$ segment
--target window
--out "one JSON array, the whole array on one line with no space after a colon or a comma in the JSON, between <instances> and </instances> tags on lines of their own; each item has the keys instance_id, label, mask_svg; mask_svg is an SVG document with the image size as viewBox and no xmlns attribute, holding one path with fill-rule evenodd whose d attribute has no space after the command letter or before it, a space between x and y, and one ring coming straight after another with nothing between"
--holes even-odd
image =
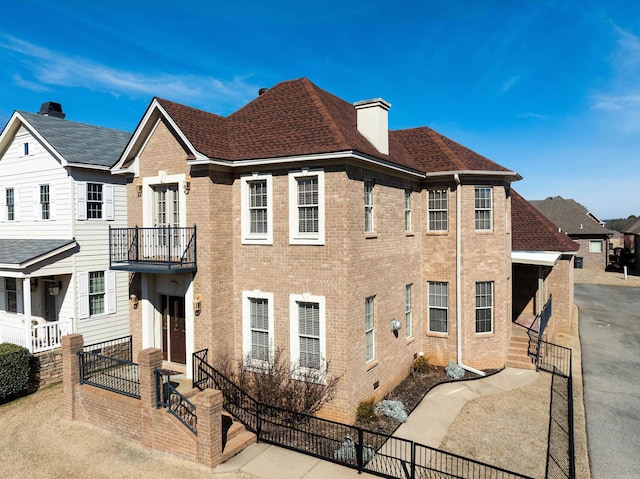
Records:
<instances>
[{"instance_id":1,"label":"window","mask_svg":"<svg viewBox=\"0 0 640 479\"><path fill-rule=\"evenodd\" d=\"M272 175L261 175L254 173L253 175L242 177L241 182L242 192L241 197L242 217L241 215L242 239L244 244L272 244Z\"/></svg>"},{"instance_id":2,"label":"window","mask_svg":"<svg viewBox=\"0 0 640 479\"><path fill-rule=\"evenodd\" d=\"M5 284L6 306L6 311L12 313L18 313L18 287L16 278L5 278Z\"/></svg>"},{"instance_id":3,"label":"window","mask_svg":"<svg viewBox=\"0 0 640 479\"><path fill-rule=\"evenodd\" d=\"M448 231L448 191L445 189L428 190L428 231Z\"/></svg>"},{"instance_id":4,"label":"window","mask_svg":"<svg viewBox=\"0 0 640 479\"><path fill-rule=\"evenodd\" d=\"M365 226L365 232L370 233L374 231L373 203L373 188L374 184L373 180L364 180L364 204Z\"/></svg>"},{"instance_id":5,"label":"window","mask_svg":"<svg viewBox=\"0 0 640 479\"><path fill-rule=\"evenodd\" d=\"M303 170L302 172L289 172L290 238L290 244L324 244L324 174L322 170Z\"/></svg>"},{"instance_id":6,"label":"window","mask_svg":"<svg viewBox=\"0 0 640 479\"><path fill-rule=\"evenodd\" d=\"M602 253L603 251L602 241L598 240L592 240L590 241L589 242L589 250L588 248L589 253Z\"/></svg>"},{"instance_id":7,"label":"window","mask_svg":"<svg viewBox=\"0 0 640 479\"><path fill-rule=\"evenodd\" d=\"M405 208L405 231L409 232L412 230L411 219L411 190L406 188L405 193L405 202L404 200Z\"/></svg>"},{"instance_id":8,"label":"window","mask_svg":"<svg viewBox=\"0 0 640 479\"><path fill-rule=\"evenodd\" d=\"M428 282L429 296L429 332L448 333L448 283L444 282Z\"/></svg>"},{"instance_id":9,"label":"window","mask_svg":"<svg viewBox=\"0 0 640 479\"><path fill-rule=\"evenodd\" d=\"M98 272L89 272L89 314L92 316L104 313L105 309L105 290L104 271Z\"/></svg>"},{"instance_id":10,"label":"window","mask_svg":"<svg viewBox=\"0 0 640 479\"><path fill-rule=\"evenodd\" d=\"M492 230L492 189L489 187L475 187L475 194L474 206L475 212L475 230Z\"/></svg>"},{"instance_id":11,"label":"window","mask_svg":"<svg viewBox=\"0 0 640 479\"><path fill-rule=\"evenodd\" d=\"M40 196L39 194L40 202L40 218L44 220L50 219L51 210L50 209L50 190L48 184L43 184L45 185L40 185Z\"/></svg>"},{"instance_id":12,"label":"window","mask_svg":"<svg viewBox=\"0 0 640 479\"><path fill-rule=\"evenodd\" d=\"M248 291L243 293L243 352L248 365L257 365L269 361L272 353L272 347L274 339L274 326L273 293L266 293L258 291Z\"/></svg>"},{"instance_id":13,"label":"window","mask_svg":"<svg viewBox=\"0 0 640 479\"><path fill-rule=\"evenodd\" d=\"M405 286L405 324L406 338L410 338L412 335L412 285L410 284Z\"/></svg>"},{"instance_id":14,"label":"window","mask_svg":"<svg viewBox=\"0 0 640 479\"><path fill-rule=\"evenodd\" d=\"M77 182L76 186L77 220L98 219L114 220L114 186L108 184Z\"/></svg>"},{"instance_id":15,"label":"window","mask_svg":"<svg viewBox=\"0 0 640 479\"><path fill-rule=\"evenodd\" d=\"M79 315L80 319L85 319L91 317L115 313L117 304L116 301L116 278L115 271L108 270L106 271L78 272L78 289Z\"/></svg>"},{"instance_id":16,"label":"window","mask_svg":"<svg viewBox=\"0 0 640 479\"><path fill-rule=\"evenodd\" d=\"M24 154L25 156L29 155L29 144L30 143L26 142L23 144L24 150Z\"/></svg>"},{"instance_id":17,"label":"window","mask_svg":"<svg viewBox=\"0 0 640 479\"><path fill-rule=\"evenodd\" d=\"M291 360L294 365L304 370L322 375L325 371L326 345L325 330L325 298L321 296L314 296L307 294L301 295L290 295L290 338Z\"/></svg>"},{"instance_id":18,"label":"window","mask_svg":"<svg viewBox=\"0 0 640 479\"><path fill-rule=\"evenodd\" d=\"M375 340L374 336L375 312L374 296L366 298L365 303L365 345L365 356L366 362L372 361L375 357Z\"/></svg>"},{"instance_id":19,"label":"window","mask_svg":"<svg viewBox=\"0 0 640 479\"><path fill-rule=\"evenodd\" d=\"M5 192L6 200L6 212L8 221L15 221L15 195L14 188L7 188Z\"/></svg>"},{"instance_id":20,"label":"window","mask_svg":"<svg viewBox=\"0 0 640 479\"><path fill-rule=\"evenodd\" d=\"M102 217L103 194L102 189L102 184L91 183L87 183L87 219L101 219Z\"/></svg>"},{"instance_id":21,"label":"window","mask_svg":"<svg viewBox=\"0 0 640 479\"><path fill-rule=\"evenodd\" d=\"M488 333L493 331L492 327L493 317L493 282L476 282L476 333Z\"/></svg>"}]
</instances>

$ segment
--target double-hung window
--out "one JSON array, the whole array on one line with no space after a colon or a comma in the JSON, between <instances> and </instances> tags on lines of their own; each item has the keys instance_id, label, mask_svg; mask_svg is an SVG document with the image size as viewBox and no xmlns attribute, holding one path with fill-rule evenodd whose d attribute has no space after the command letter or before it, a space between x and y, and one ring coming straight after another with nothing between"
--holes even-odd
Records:
<instances>
[{"instance_id":1,"label":"double-hung window","mask_svg":"<svg viewBox=\"0 0 640 479\"><path fill-rule=\"evenodd\" d=\"M116 301L116 278L115 271L109 270L103 271L78 272L78 286L79 318L83 319L115 313L117 305Z\"/></svg>"},{"instance_id":2,"label":"double-hung window","mask_svg":"<svg viewBox=\"0 0 640 479\"><path fill-rule=\"evenodd\" d=\"M405 219L405 232L411 232L412 228L411 215L411 189L405 189L404 199Z\"/></svg>"},{"instance_id":3,"label":"double-hung window","mask_svg":"<svg viewBox=\"0 0 640 479\"><path fill-rule=\"evenodd\" d=\"M8 188L5 190L6 210L6 215L7 221L15 221L15 192L14 188Z\"/></svg>"},{"instance_id":4,"label":"double-hung window","mask_svg":"<svg viewBox=\"0 0 640 479\"><path fill-rule=\"evenodd\" d=\"M12 313L18 313L18 282L16 278L11 278L7 277L9 278L5 278L5 311Z\"/></svg>"},{"instance_id":5,"label":"double-hung window","mask_svg":"<svg viewBox=\"0 0 640 479\"><path fill-rule=\"evenodd\" d=\"M325 318L325 298L321 296L304 295L290 295L290 336L291 360L297 371L310 373L311 377L305 373L300 379L304 378L323 381L324 379L326 355Z\"/></svg>"},{"instance_id":6,"label":"double-hung window","mask_svg":"<svg viewBox=\"0 0 640 479\"><path fill-rule=\"evenodd\" d=\"M115 220L114 203L114 185L98 183L84 182L76 182L76 198L77 220Z\"/></svg>"},{"instance_id":7,"label":"double-hung window","mask_svg":"<svg viewBox=\"0 0 640 479\"><path fill-rule=\"evenodd\" d=\"M448 194L447 189L433 189L428 191L428 231L448 231Z\"/></svg>"},{"instance_id":8,"label":"double-hung window","mask_svg":"<svg viewBox=\"0 0 640 479\"><path fill-rule=\"evenodd\" d=\"M50 189L48 184L44 184L39 186L39 193L40 215L40 219L45 220L49 220L51 215L50 202Z\"/></svg>"},{"instance_id":9,"label":"double-hung window","mask_svg":"<svg viewBox=\"0 0 640 479\"><path fill-rule=\"evenodd\" d=\"M312 244L319 245L324 244L325 219L324 214L325 209L324 202L324 170L305 170L289 173L289 204L290 244Z\"/></svg>"},{"instance_id":10,"label":"double-hung window","mask_svg":"<svg viewBox=\"0 0 640 479\"><path fill-rule=\"evenodd\" d=\"M428 317L429 332L448 333L448 283L444 282L429 282L428 284L429 302Z\"/></svg>"},{"instance_id":11,"label":"double-hung window","mask_svg":"<svg viewBox=\"0 0 640 479\"><path fill-rule=\"evenodd\" d=\"M370 233L374 232L374 196L373 198L374 181L367 178L364 182L364 207L365 229L365 233Z\"/></svg>"},{"instance_id":12,"label":"double-hung window","mask_svg":"<svg viewBox=\"0 0 640 479\"><path fill-rule=\"evenodd\" d=\"M90 316L96 316L94 315L104 314L105 310L105 280L104 271L89 272L89 312Z\"/></svg>"},{"instance_id":13,"label":"double-hung window","mask_svg":"<svg viewBox=\"0 0 640 479\"><path fill-rule=\"evenodd\" d=\"M243 244L272 244L272 219L273 215L272 210L272 176L255 173L241 178L241 186L242 190L241 199L242 214L241 215L242 240Z\"/></svg>"},{"instance_id":14,"label":"double-hung window","mask_svg":"<svg viewBox=\"0 0 640 479\"><path fill-rule=\"evenodd\" d=\"M474 192L475 230L492 230L492 188L488 187L475 187Z\"/></svg>"},{"instance_id":15,"label":"double-hung window","mask_svg":"<svg viewBox=\"0 0 640 479\"><path fill-rule=\"evenodd\" d=\"M493 282L476 282L476 306L475 310L476 320L476 333L489 333L493 331Z\"/></svg>"},{"instance_id":16,"label":"double-hung window","mask_svg":"<svg viewBox=\"0 0 640 479\"><path fill-rule=\"evenodd\" d=\"M413 285L409 284L405 286L405 324L406 338L410 338L412 335L412 286Z\"/></svg>"},{"instance_id":17,"label":"double-hung window","mask_svg":"<svg viewBox=\"0 0 640 479\"><path fill-rule=\"evenodd\" d=\"M243 350L246 366L261 366L268 362L271 358L274 339L274 308L273 293L267 293L259 291L245 291L243 294Z\"/></svg>"},{"instance_id":18,"label":"double-hung window","mask_svg":"<svg viewBox=\"0 0 640 479\"><path fill-rule=\"evenodd\" d=\"M366 298L365 303L365 359L367 363L375 359L375 333L374 329L375 323L375 296Z\"/></svg>"}]
</instances>

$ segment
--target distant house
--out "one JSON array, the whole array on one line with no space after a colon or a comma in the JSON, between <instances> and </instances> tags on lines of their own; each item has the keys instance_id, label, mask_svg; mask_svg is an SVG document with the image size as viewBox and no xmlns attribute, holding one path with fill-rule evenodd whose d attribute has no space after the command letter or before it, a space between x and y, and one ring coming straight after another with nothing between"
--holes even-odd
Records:
<instances>
[{"instance_id":1,"label":"distant house","mask_svg":"<svg viewBox=\"0 0 640 479\"><path fill-rule=\"evenodd\" d=\"M581 246L576 255L576 267L603 269L607 268L610 238L614 233L605 227L603 222L598 217L574 200L570 199L565 199L560 196L549 197L544 200L533 200L529 202L539 211L558 227L558 231L566 234Z\"/></svg>"},{"instance_id":2,"label":"distant house","mask_svg":"<svg viewBox=\"0 0 640 479\"><path fill-rule=\"evenodd\" d=\"M513 282L512 314L514 323L526 326L533 324L549 300L553 298L553 319L549 323L548 333L555 331L569 331L572 319L574 274L573 265L575 256L581 245L565 234L559 232L556 226L516 192L512 190L512 219L513 227L512 248Z\"/></svg>"},{"instance_id":3,"label":"distant house","mask_svg":"<svg viewBox=\"0 0 640 479\"><path fill-rule=\"evenodd\" d=\"M633 254L634 268L637 272L640 264L640 218L633 218L628 221L620 228L624 236L624 247L626 251Z\"/></svg>"},{"instance_id":4,"label":"distant house","mask_svg":"<svg viewBox=\"0 0 640 479\"><path fill-rule=\"evenodd\" d=\"M0 135L0 341L23 345L35 352L59 348L61 334L73 331L83 333L88 344L128 335L128 274L109 270L108 226L126 226L126 181L121 177L111 175L110 169L131 137L128 133L65 120L61 106L56 103L45 103L39 114L15 111Z\"/></svg>"}]
</instances>

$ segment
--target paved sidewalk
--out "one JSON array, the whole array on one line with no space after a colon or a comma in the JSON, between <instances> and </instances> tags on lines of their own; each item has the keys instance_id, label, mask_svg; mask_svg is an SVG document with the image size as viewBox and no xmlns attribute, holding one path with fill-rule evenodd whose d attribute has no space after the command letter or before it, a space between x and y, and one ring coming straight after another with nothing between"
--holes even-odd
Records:
<instances>
[{"instance_id":1,"label":"paved sidewalk","mask_svg":"<svg viewBox=\"0 0 640 479\"><path fill-rule=\"evenodd\" d=\"M483 395L493 394L522 387L536 380L540 376L536 371L507 368L495 375L475 380L442 384L431 390L411 414L407 422L397 429L394 436L412 440L433 447L439 447L449 428L466 403ZM216 474L240 472L257 478L302 479L347 478L358 478L377 477L366 473L360 474L355 470L285 449L260 443L251 446L214 470Z\"/></svg>"}]
</instances>

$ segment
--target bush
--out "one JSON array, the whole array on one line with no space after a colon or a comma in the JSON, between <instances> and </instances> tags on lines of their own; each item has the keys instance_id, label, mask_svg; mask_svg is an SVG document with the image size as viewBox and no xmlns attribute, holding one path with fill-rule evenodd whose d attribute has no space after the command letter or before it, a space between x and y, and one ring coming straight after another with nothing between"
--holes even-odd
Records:
<instances>
[{"instance_id":1,"label":"bush","mask_svg":"<svg viewBox=\"0 0 640 479\"><path fill-rule=\"evenodd\" d=\"M428 373L430 369L429 358L423 355L420 355L414 360L412 368L412 372L415 374L424 374Z\"/></svg>"},{"instance_id":2,"label":"bush","mask_svg":"<svg viewBox=\"0 0 640 479\"><path fill-rule=\"evenodd\" d=\"M2 343L0 346L0 400L9 395L22 392L26 390L28 386L30 373L30 358L29 351L24 347L8 343Z\"/></svg>"},{"instance_id":3,"label":"bush","mask_svg":"<svg viewBox=\"0 0 640 479\"><path fill-rule=\"evenodd\" d=\"M464 378L465 372L459 365L452 361L449 361L448 365L446 366L445 371L450 378L457 380Z\"/></svg>"},{"instance_id":4,"label":"bush","mask_svg":"<svg viewBox=\"0 0 640 479\"><path fill-rule=\"evenodd\" d=\"M375 414L380 415L384 415L390 418L398 421L403 423L407 421L408 417L404 407L403 403L399 401L389 400L383 400L376 405L374 409Z\"/></svg>"},{"instance_id":5,"label":"bush","mask_svg":"<svg viewBox=\"0 0 640 479\"><path fill-rule=\"evenodd\" d=\"M368 399L370 400L361 401L358 406L357 411L357 421L363 424L369 424L373 422L377 419L375 412L374 414L375 403L374 399Z\"/></svg>"}]
</instances>

